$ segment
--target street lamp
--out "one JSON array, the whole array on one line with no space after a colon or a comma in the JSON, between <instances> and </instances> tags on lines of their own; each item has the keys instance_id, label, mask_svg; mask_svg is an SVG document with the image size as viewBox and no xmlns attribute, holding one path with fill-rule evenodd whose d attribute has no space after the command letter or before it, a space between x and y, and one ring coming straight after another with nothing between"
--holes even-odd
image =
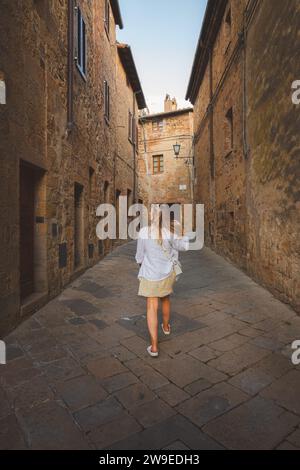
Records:
<instances>
[{"instance_id":1,"label":"street lamp","mask_svg":"<svg viewBox=\"0 0 300 470\"><path fill-rule=\"evenodd\" d=\"M175 158L179 158L178 157L180 153L181 145L176 142L175 146L174 144L173 146L175 157Z\"/></svg>"}]
</instances>

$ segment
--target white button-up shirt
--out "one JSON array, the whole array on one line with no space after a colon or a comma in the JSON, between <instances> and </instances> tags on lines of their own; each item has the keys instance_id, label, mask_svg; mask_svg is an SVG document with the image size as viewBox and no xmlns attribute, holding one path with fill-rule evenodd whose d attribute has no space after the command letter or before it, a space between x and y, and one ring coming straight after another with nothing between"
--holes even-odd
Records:
<instances>
[{"instance_id":1,"label":"white button-up shirt","mask_svg":"<svg viewBox=\"0 0 300 470\"><path fill-rule=\"evenodd\" d=\"M148 227L143 227L140 231L137 245L136 262L141 265L138 275L138 278L143 278L156 281L164 279L169 276L173 269L173 264L172 260L178 260L178 251L187 251L189 248L189 236L177 237L164 229L162 231L162 242L164 250L157 240L151 237L151 232Z\"/></svg>"}]
</instances>

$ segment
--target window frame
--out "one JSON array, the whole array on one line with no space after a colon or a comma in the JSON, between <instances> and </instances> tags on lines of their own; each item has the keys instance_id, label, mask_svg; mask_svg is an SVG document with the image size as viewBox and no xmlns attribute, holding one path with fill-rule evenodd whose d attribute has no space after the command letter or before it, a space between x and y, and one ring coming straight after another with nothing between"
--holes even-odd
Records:
<instances>
[{"instance_id":1,"label":"window frame","mask_svg":"<svg viewBox=\"0 0 300 470\"><path fill-rule=\"evenodd\" d=\"M128 112L128 139L132 144L132 113L130 109Z\"/></svg>"},{"instance_id":2,"label":"window frame","mask_svg":"<svg viewBox=\"0 0 300 470\"><path fill-rule=\"evenodd\" d=\"M87 76L87 44L86 23L84 17L81 10L78 5L76 8L76 42L75 40L76 46L76 52L75 54L76 66L80 74L86 82Z\"/></svg>"},{"instance_id":3,"label":"window frame","mask_svg":"<svg viewBox=\"0 0 300 470\"><path fill-rule=\"evenodd\" d=\"M164 173L164 156L163 154L159 154L157 155L153 155L152 158L152 171L153 175L156 175ZM155 164L156 160L158 163L157 168L157 172L156 169Z\"/></svg>"},{"instance_id":4,"label":"window frame","mask_svg":"<svg viewBox=\"0 0 300 470\"><path fill-rule=\"evenodd\" d=\"M152 121L152 131L155 132L162 132L164 128L164 120L162 119L157 119Z\"/></svg>"},{"instance_id":5,"label":"window frame","mask_svg":"<svg viewBox=\"0 0 300 470\"><path fill-rule=\"evenodd\" d=\"M110 2L109 0L105 0L104 13L104 24L105 30L109 38L110 32Z\"/></svg>"},{"instance_id":6,"label":"window frame","mask_svg":"<svg viewBox=\"0 0 300 470\"><path fill-rule=\"evenodd\" d=\"M110 119L110 87L107 80L104 80L104 117L107 123L109 123Z\"/></svg>"},{"instance_id":7,"label":"window frame","mask_svg":"<svg viewBox=\"0 0 300 470\"><path fill-rule=\"evenodd\" d=\"M230 4L225 14L224 21L225 41L225 47L224 54L226 55L230 47L232 39L232 11L231 6Z\"/></svg>"},{"instance_id":8,"label":"window frame","mask_svg":"<svg viewBox=\"0 0 300 470\"><path fill-rule=\"evenodd\" d=\"M131 124L132 130L132 143L135 144L136 142L136 120L134 114L132 116L132 126Z\"/></svg>"},{"instance_id":9,"label":"window frame","mask_svg":"<svg viewBox=\"0 0 300 470\"><path fill-rule=\"evenodd\" d=\"M139 127L137 121L136 123L136 136L135 143L136 149L136 153L139 153Z\"/></svg>"},{"instance_id":10,"label":"window frame","mask_svg":"<svg viewBox=\"0 0 300 470\"><path fill-rule=\"evenodd\" d=\"M230 156L232 153L234 149L234 118L233 107L230 107L227 111L225 115L225 119L224 138L225 158Z\"/></svg>"}]
</instances>

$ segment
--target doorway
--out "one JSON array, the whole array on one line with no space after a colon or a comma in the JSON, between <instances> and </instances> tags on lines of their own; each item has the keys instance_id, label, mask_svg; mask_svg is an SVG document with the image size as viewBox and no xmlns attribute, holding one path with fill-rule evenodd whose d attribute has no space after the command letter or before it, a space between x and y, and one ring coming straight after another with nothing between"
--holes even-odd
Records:
<instances>
[{"instance_id":1,"label":"doorway","mask_svg":"<svg viewBox=\"0 0 300 470\"><path fill-rule=\"evenodd\" d=\"M22 161L20 161L20 170L19 216L20 230L19 247L20 259L20 297L21 303L34 293L39 293L47 291L47 252L46 248L47 238L47 227L45 217L46 204L45 203L46 196L45 171L40 168Z\"/></svg>"},{"instance_id":2,"label":"doorway","mask_svg":"<svg viewBox=\"0 0 300 470\"><path fill-rule=\"evenodd\" d=\"M31 167L21 163L20 172L20 295L22 300L30 295L34 292L34 199L35 177L34 171Z\"/></svg>"},{"instance_id":3,"label":"doorway","mask_svg":"<svg viewBox=\"0 0 300 470\"><path fill-rule=\"evenodd\" d=\"M75 183L74 188L74 261L75 269L79 268L83 264L84 242L84 215L83 192L83 186L78 183Z\"/></svg>"}]
</instances>

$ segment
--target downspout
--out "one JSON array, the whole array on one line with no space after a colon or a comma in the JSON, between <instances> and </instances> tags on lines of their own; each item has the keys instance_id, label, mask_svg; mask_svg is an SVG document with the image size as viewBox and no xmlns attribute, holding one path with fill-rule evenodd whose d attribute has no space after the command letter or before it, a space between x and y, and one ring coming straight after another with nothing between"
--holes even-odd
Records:
<instances>
[{"instance_id":1,"label":"downspout","mask_svg":"<svg viewBox=\"0 0 300 470\"><path fill-rule=\"evenodd\" d=\"M68 53L67 76L67 81L68 79L67 86L67 131L70 132L73 127L73 74L74 52L74 0L68 0Z\"/></svg>"}]
</instances>

